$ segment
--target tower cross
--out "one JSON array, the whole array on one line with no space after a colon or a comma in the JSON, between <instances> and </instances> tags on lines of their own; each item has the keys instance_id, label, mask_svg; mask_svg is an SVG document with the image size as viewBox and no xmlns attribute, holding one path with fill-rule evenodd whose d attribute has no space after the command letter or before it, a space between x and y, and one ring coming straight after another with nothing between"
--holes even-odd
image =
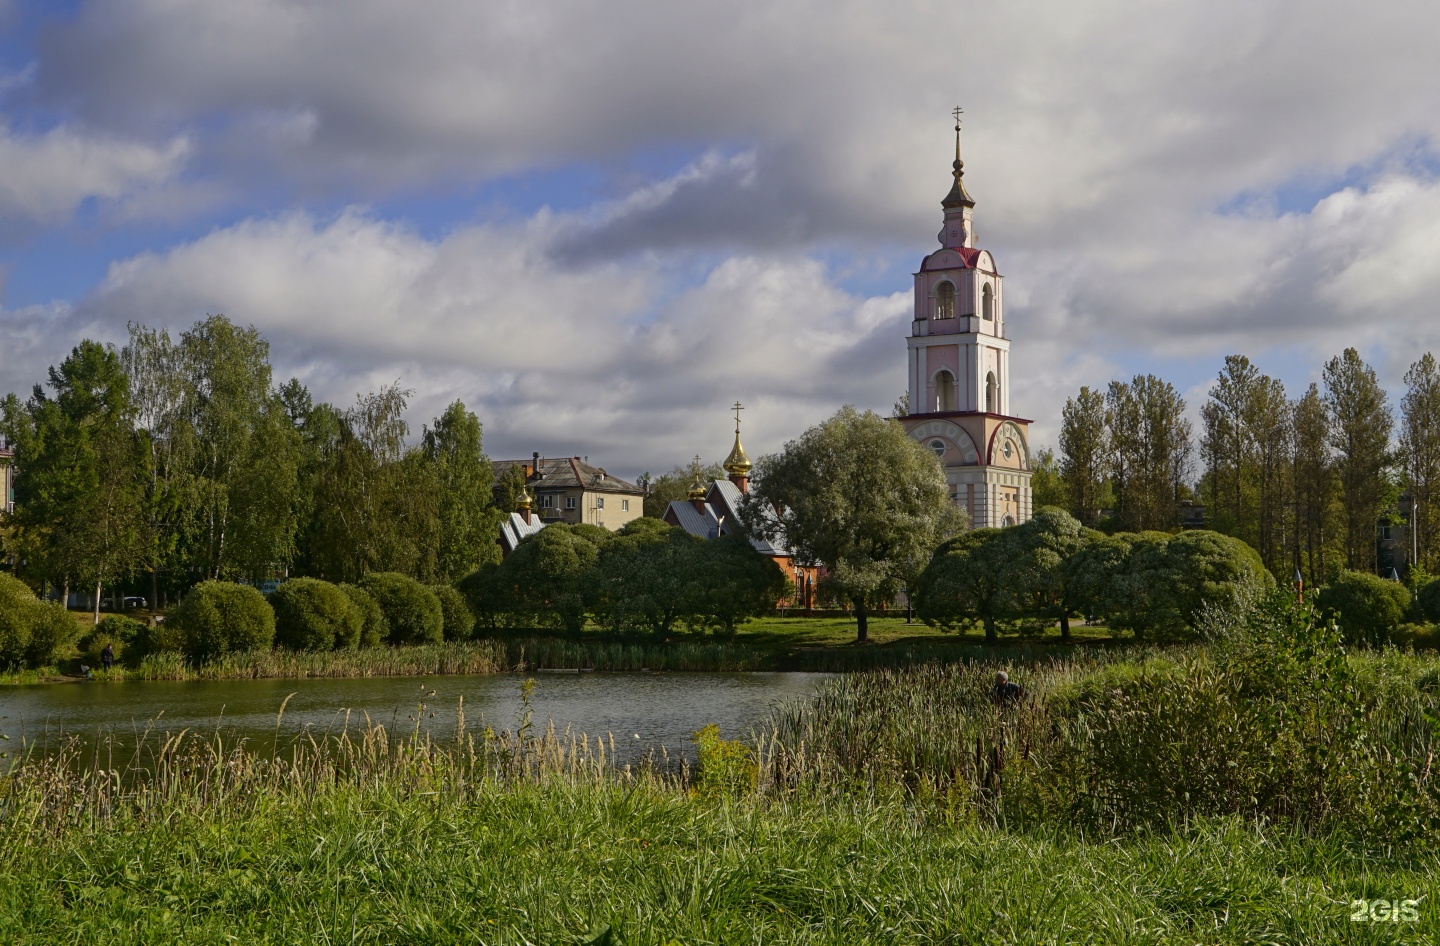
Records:
<instances>
[{"instance_id":1,"label":"tower cross","mask_svg":"<svg viewBox=\"0 0 1440 946\"><path fill-rule=\"evenodd\" d=\"M736 426L737 435L740 427L740 411L744 410L738 399L733 408L735 412Z\"/></svg>"},{"instance_id":2,"label":"tower cross","mask_svg":"<svg viewBox=\"0 0 1440 946\"><path fill-rule=\"evenodd\" d=\"M963 114L963 108L958 106L951 112L955 120L957 129L961 123L961 118Z\"/></svg>"}]
</instances>

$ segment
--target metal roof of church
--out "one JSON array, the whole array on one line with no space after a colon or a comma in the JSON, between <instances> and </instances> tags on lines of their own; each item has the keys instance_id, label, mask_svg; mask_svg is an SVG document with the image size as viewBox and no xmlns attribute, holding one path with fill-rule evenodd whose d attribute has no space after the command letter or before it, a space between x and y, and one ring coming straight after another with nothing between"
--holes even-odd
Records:
<instances>
[{"instance_id":1,"label":"metal roof of church","mask_svg":"<svg viewBox=\"0 0 1440 946\"><path fill-rule=\"evenodd\" d=\"M522 515L517 512L513 512L501 523L501 539L508 551L513 551L522 540L543 530L546 524L537 516L533 516L530 523L526 523Z\"/></svg>"}]
</instances>

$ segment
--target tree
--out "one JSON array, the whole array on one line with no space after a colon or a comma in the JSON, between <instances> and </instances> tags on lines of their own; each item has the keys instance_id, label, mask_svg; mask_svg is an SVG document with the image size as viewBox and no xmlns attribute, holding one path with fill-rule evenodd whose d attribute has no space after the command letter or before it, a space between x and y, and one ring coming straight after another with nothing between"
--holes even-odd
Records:
<instances>
[{"instance_id":1,"label":"tree","mask_svg":"<svg viewBox=\"0 0 1440 946\"><path fill-rule=\"evenodd\" d=\"M1062 638L1068 640L1071 636L1069 616L1084 605L1083 587L1070 563L1086 540L1085 531L1077 519L1059 508L1041 508L1031 519L1011 530L1015 555L1008 568L1016 580L1016 592L1021 611L1058 620Z\"/></svg>"},{"instance_id":2,"label":"tree","mask_svg":"<svg viewBox=\"0 0 1440 946\"><path fill-rule=\"evenodd\" d=\"M145 559L143 487L148 465L146 450L133 433L128 381L115 350L86 339L48 373L53 399L37 384L30 400L23 407L13 395L5 400L5 428L15 444L16 463L23 472L16 485L15 531L19 548L39 574L54 584L68 587L71 580L87 581L94 589L96 622L104 582L130 575Z\"/></svg>"},{"instance_id":3,"label":"tree","mask_svg":"<svg viewBox=\"0 0 1440 946\"><path fill-rule=\"evenodd\" d=\"M1066 508L1085 525L1093 527L1098 523L1101 497L1108 469L1109 443L1105 395L1083 386L1076 398L1068 399L1063 411L1060 444L1061 455L1059 473L1067 494Z\"/></svg>"},{"instance_id":4,"label":"tree","mask_svg":"<svg viewBox=\"0 0 1440 946\"><path fill-rule=\"evenodd\" d=\"M935 455L908 437L898 423L846 406L831 418L788 443L780 454L764 457L756 464L751 494L740 512L747 531L793 551L799 562L819 562L827 569L829 587L852 604L857 618L857 640L867 641L869 611L894 598L905 580L919 572L934 547L961 528L963 517L950 501L943 472Z\"/></svg>"},{"instance_id":5,"label":"tree","mask_svg":"<svg viewBox=\"0 0 1440 946\"><path fill-rule=\"evenodd\" d=\"M576 635L581 632L596 591L595 571L601 549L613 537L602 528L583 524L552 523L541 531L523 540L486 579L490 598L506 601L512 613L531 621L559 626Z\"/></svg>"},{"instance_id":6,"label":"tree","mask_svg":"<svg viewBox=\"0 0 1440 946\"><path fill-rule=\"evenodd\" d=\"M1325 388L1324 402L1330 421L1330 446L1334 452L1335 475L1342 499L1345 561L1348 569L1374 571L1376 564L1376 532L1380 518L1395 497L1389 474L1391 463L1390 438L1393 422L1386 398L1373 371L1351 347L1325 365L1323 376Z\"/></svg>"},{"instance_id":7,"label":"tree","mask_svg":"<svg viewBox=\"0 0 1440 946\"><path fill-rule=\"evenodd\" d=\"M700 570L704 540L656 519L642 517L630 522L600 549L594 574L592 599L597 614L608 627L623 628L639 622L649 628L657 640L665 640L676 622L695 613L702 577Z\"/></svg>"},{"instance_id":8,"label":"tree","mask_svg":"<svg viewBox=\"0 0 1440 946\"><path fill-rule=\"evenodd\" d=\"M1410 492L1414 506L1412 527L1419 554L1416 564L1430 572L1440 570L1440 493L1440 368L1433 354L1427 352L1409 368L1405 377L1407 391L1401 403L1400 455L1403 463L1405 488Z\"/></svg>"},{"instance_id":9,"label":"tree","mask_svg":"<svg viewBox=\"0 0 1440 946\"><path fill-rule=\"evenodd\" d=\"M1244 355L1230 355L1225 358L1223 367L1216 382L1209 391L1209 399L1201 408L1202 433L1201 451L1205 469L1203 497L1208 507L1210 523L1218 531L1234 535L1254 523L1254 493L1257 440L1250 423L1254 392L1261 374ZM1254 540L1248 534L1241 537Z\"/></svg>"},{"instance_id":10,"label":"tree","mask_svg":"<svg viewBox=\"0 0 1440 946\"><path fill-rule=\"evenodd\" d=\"M696 470L692 467L676 466L670 471L654 479L644 500L643 507L645 516L658 519L663 517L671 502L686 499L697 476ZM726 473L719 463L700 466L699 473L700 482L707 484L726 477Z\"/></svg>"},{"instance_id":11,"label":"tree","mask_svg":"<svg viewBox=\"0 0 1440 946\"><path fill-rule=\"evenodd\" d=\"M175 432L176 446L183 450L194 485L193 498L196 511L189 541L190 555L212 579L233 572L256 576L273 566L287 565L293 556L297 521L294 503L298 472L298 436L272 387L268 344L254 327L239 328L222 315L210 316L181 335L177 358L187 383L180 409L182 429Z\"/></svg>"},{"instance_id":12,"label":"tree","mask_svg":"<svg viewBox=\"0 0 1440 946\"><path fill-rule=\"evenodd\" d=\"M499 549L492 537L499 519L492 504L493 476L489 461L482 451L482 428L478 418L457 399L422 434L423 459L434 468L438 491L438 535L435 540L435 580L447 585L474 571L483 563L499 561Z\"/></svg>"},{"instance_id":13,"label":"tree","mask_svg":"<svg viewBox=\"0 0 1440 946\"><path fill-rule=\"evenodd\" d=\"M1107 418L1109 423L1110 465L1116 496L1116 519L1121 528L1132 530L1171 528L1177 521L1180 495L1189 471L1191 424L1184 416L1186 404L1172 385L1148 374L1136 376L1130 383L1112 381L1106 395Z\"/></svg>"},{"instance_id":14,"label":"tree","mask_svg":"<svg viewBox=\"0 0 1440 946\"><path fill-rule=\"evenodd\" d=\"M1037 509L1044 507L1064 509L1068 507L1069 493L1060 473L1060 464L1051 448L1043 448L1037 452L1032 471L1031 485L1033 506Z\"/></svg>"},{"instance_id":15,"label":"tree","mask_svg":"<svg viewBox=\"0 0 1440 946\"><path fill-rule=\"evenodd\" d=\"M1327 550L1333 541L1336 530L1333 525L1335 501L1334 475L1329 456L1330 420L1317 385L1312 383L1304 395L1292 405L1293 466L1292 473L1295 506L1296 568L1300 568L1311 586L1317 585L1328 575Z\"/></svg>"},{"instance_id":16,"label":"tree","mask_svg":"<svg viewBox=\"0 0 1440 946\"><path fill-rule=\"evenodd\" d=\"M1134 536L1123 580L1119 626L1129 627L1138 637L1177 638L1193 631L1205 606L1231 604L1248 588L1268 591L1275 583L1253 548L1239 539L1208 530L1194 530L1172 535L1152 532Z\"/></svg>"},{"instance_id":17,"label":"tree","mask_svg":"<svg viewBox=\"0 0 1440 946\"><path fill-rule=\"evenodd\" d=\"M917 615L927 624L947 630L973 623L981 623L987 644L998 643L998 622L1016 612L1019 588L1014 568L1019 542L1014 529L982 528L966 532L941 544L916 582L915 602Z\"/></svg>"},{"instance_id":18,"label":"tree","mask_svg":"<svg viewBox=\"0 0 1440 946\"><path fill-rule=\"evenodd\" d=\"M751 618L771 611L790 590L791 582L774 560L758 552L745 536L737 532L705 542L698 551L697 585L694 593L693 621L723 636L733 636L738 626Z\"/></svg>"}]
</instances>

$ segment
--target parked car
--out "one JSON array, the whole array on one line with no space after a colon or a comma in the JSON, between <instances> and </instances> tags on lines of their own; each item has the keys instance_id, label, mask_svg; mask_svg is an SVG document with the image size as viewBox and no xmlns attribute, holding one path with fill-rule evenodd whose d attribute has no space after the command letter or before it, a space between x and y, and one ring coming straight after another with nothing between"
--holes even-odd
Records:
<instances>
[{"instance_id":1,"label":"parked car","mask_svg":"<svg viewBox=\"0 0 1440 946\"><path fill-rule=\"evenodd\" d=\"M133 596L127 596L119 599L121 610L127 610L146 607L147 603L145 597ZM102 610L115 610L116 599L108 597L101 599L100 606Z\"/></svg>"}]
</instances>

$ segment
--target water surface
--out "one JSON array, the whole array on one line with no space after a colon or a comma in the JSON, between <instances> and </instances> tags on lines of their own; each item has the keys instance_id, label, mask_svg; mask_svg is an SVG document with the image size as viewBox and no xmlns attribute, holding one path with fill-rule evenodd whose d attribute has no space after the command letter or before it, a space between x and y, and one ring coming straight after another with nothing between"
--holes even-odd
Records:
<instances>
[{"instance_id":1,"label":"water surface","mask_svg":"<svg viewBox=\"0 0 1440 946\"><path fill-rule=\"evenodd\" d=\"M718 724L726 737L738 737L763 720L774 702L813 695L825 673L561 673L286 680L88 682L0 688L0 736L9 736L0 746L12 759L29 744L39 751L52 751L67 734L90 741L107 734L120 750L131 749L149 728L153 736L185 730L244 738L266 747L277 735L277 712L292 692L278 727L282 741L307 731L318 734L358 731L368 719L402 735L418 730L440 739L455 736L458 706L463 702L467 731L485 726L515 730L522 711L521 684L528 679L536 681L530 704L537 729L552 721L558 729L614 738L618 754L632 759L658 748L690 755L689 734L706 724Z\"/></svg>"}]
</instances>

